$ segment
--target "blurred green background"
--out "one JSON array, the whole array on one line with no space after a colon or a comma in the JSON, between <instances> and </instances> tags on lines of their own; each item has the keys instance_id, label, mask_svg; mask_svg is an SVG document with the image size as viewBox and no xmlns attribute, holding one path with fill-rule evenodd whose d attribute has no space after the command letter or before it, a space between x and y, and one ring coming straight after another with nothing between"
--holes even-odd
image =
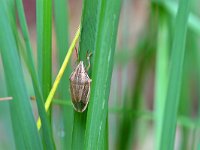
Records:
<instances>
[{"instance_id":1,"label":"blurred green background","mask_svg":"<svg viewBox=\"0 0 200 150\"><path fill-rule=\"evenodd\" d=\"M200 51L199 47L200 23L199 0L109 0L82 0L61 0L57 1L39 0L16 0L1 0L0 5L0 97L12 96L14 100L0 101L0 150L28 149L103 149L124 150L128 149L141 150L193 150L200 149ZM74 111L70 101L68 77L75 67L77 58L74 51L72 57L54 97L50 110L46 115L44 111L44 103L66 54L70 44L80 23L82 27L79 46L79 57L84 60L87 49L94 53L91 61L92 67L89 73L92 79L91 102L87 112L80 114ZM38 117L38 111L44 119L44 127L38 132L35 123ZM37 97L38 103L33 97ZM23 9L25 13L23 17Z\"/></svg>"}]
</instances>

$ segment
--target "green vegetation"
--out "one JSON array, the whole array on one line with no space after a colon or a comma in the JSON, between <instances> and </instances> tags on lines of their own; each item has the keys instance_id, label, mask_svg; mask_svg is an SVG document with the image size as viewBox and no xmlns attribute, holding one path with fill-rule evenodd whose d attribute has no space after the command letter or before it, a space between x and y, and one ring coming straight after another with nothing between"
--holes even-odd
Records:
<instances>
[{"instance_id":1,"label":"green vegetation","mask_svg":"<svg viewBox=\"0 0 200 150\"><path fill-rule=\"evenodd\" d=\"M66 0L36 0L36 21L29 26L28 19L29 17L24 0L1 0L0 5L0 120L0 149L8 150L12 149L23 150L30 149L35 150L46 149L50 150L55 149L63 150L68 149L78 150L115 149L121 150L136 149L154 149L158 150L189 149L193 150L200 149L200 74L200 53L199 49L200 23L199 11L197 7L200 1L181 0L177 1L157 0L148 1L120 0L84 0L79 3ZM88 107L83 113L76 112L71 103L69 76L80 59L84 62L85 67L88 66L87 55L92 52L88 74L92 80L91 85L91 90ZM12 97L12 100L2 100L1 97ZM78 15L73 7L81 8ZM30 31L36 35L36 42L32 42L34 38ZM76 46L78 50L77 56L73 52ZM77 29L72 32L70 29ZM137 34L132 35L136 30ZM74 23L74 18L78 24ZM133 17L136 21L132 22Z\"/></svg>"}]
</instances>

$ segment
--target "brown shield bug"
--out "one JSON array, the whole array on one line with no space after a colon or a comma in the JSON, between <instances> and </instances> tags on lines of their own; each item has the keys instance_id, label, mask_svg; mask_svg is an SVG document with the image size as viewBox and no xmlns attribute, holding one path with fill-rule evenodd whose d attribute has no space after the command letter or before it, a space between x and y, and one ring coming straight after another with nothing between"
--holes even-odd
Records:
<instances>
[{"instance_id":1,"label":"brown shield bug","mask_svg":"<svg viewBox=\"0 0 200 150\"><path fill-rule=\"evenodd\" d=\"M92 81L89 77L87 72L89 69L90 65L90 61L89 59L91 55L91 53L89 54L87 54L88 66L86 69L84 66L83 61L80 61L76 68L75 69L70 76L69 81L70 79L70 89L72 102L74 109L78 112L84 112L87 107L90 96L90 85Z\"/></svg>"}]
</instances>

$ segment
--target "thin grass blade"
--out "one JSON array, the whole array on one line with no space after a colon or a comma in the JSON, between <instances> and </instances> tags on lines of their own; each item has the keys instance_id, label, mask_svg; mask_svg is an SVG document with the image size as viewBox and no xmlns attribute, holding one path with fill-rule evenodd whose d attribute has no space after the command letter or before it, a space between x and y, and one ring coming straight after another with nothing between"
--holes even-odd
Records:
<instances>
[{"instance_id":1,"label":"thin grass blade","mask_svg":"<svg viewBox=\"0 0 200 150\"><path fill-rule=\"evenodd\" d=\"M43 136L45 141L45 147L48 149L54 149L54 143L50 125L45 109L44 105L44 101L41 90L38 77L34 66L33 58L32 49L29 37L28 30L25 17L24 11L23 4L21 0L17 0L16 2L18 11L19 21L21 26L23 37L25 41L26 46L27 64L32 80L33 85L36 97L36 100L40 118L41 118L42 123L43 127L42 125Z\"/></svg>"},{"instance_id":2,"label":"thin grass blade","mask_svg":"<svg viewBox=\"0 0 200 150\"><path fill-rule=\"evenodd\" d=\"M9 12L7 8L7 1L2 1L0 7L0 13L2 17L0 19L0 38L0 46L4 68L7 84L8 92L13 98L13 100L9 102L10 109L11 113L12 122L14 133L15 138L15 142L17 149L39 149L37 150L43 149L41 140L38 133L33 115L32 109L30 103L30 102L23 77L22 70L19 57L17 50L17 47L14 34L12 27L12 23L14 23L9 20L9 15L13 15L14 9L12 9L12 12Z\"/></svg>"},{"instance_id":3,"label":"thin grass blade","mask_svg":"<svg viewBox=\"0 0 200 150\"><path fill-rule=\"evenodd\" d=\"M156 146L155 146L157 150L159 150L162 130L162 119L164 112L165 103L166 97L167 87L167 83L168 65L169 45L169 37L168 32L169 34L168 22L166 13L161 8L160 10L158 26L157 48L156 57L156 64L155 91L155 100L154 104L155 116L155 124L156 134L155 138L156 138L155 142Z\"/></svg>"},{"instance_id":4,"label":"thin grass blade","mask_svg":"<svg viewBox=\"0 0 200 150\"><path fill-rule=\"evenodd\" d=\"M64 0L54 0L54 9L55 27L56 33L57 51L59 63L60 68L64 60L65 56L67 52L67 48L69 47L69 26L68 5L68 1ZM73 122L73 108L70 104L69 106L61 106L60 117L59 125L61 129L65 133L64 136L60 137L59 140L61 143L61 149L70 149L71 147L72 138ZM58 90L58 94L59 98L63 99L62 103L71 103L71 99L69 91L69 81L68 79L72 70L69 64L68 70L67 68L65 72L62 79L61 78L60 85Z\"/></svg>"},{"instance_id":5,"label":"thin grass blade","mask_svg":"<svg viewBox=\"0 0 200 150\"><path fill-rule=\"evenodd\" d=\"M176 1L172 0L152 0L152 2L159 4L164 7L167 12L173 17L175 18L177 13L178 7L178 3ZM200 18L196 15L192 13L190 13L189 16L188 22L188 26L194 33L199 35L200 33L200 25L199 27L200 22Z\"/></svg>"},{"instance_id":6,"label":"thin grass blade","mask_svg":"<svg viewBox=\"0 0 200 150\"><path fill-rule=\"evenodd\" d=\"M43 42L43 15L44 11L43 13L43 7L44 3L43 5L44 1L43 3L44 0L36 0L36 23L37 39L37 65L38 73L40 84L42 84L42 58Z\"/></svg>"},{"instance_id":7,"label":"thin grass blade","mask_svg":"<svg viewBox=\"0 0 200 150\"><path fill-rule=\"evenodd\" d=\"M180 93L182 74L183 63L184 59L185 49L185 44L187 28L187 23L190 10L190 0L180 0L180 2L176 19L175 31L174 35L172 51L170 66L169 75L169 80L167 93L162 124L162 133L161 140L160 149L165 150L172 150L174 147L176 128L177 116L179 103Z\"/></svg>"},{"instance_id":8,"label":"thin grass blade","mask_svg":"<svg viewBox=\"0 0 200 150\"><path fill-rule=\"evenodd\" d=\"M37 42L42 42L42 64L40 64L42 67L42 82L41 80L42 86L42 90L44 99L46 99L51 89L52 75L52 0L44 0L43 3L43 40ZM51 119L51 114L50 117Z\"/></svg>"}]
</instances>

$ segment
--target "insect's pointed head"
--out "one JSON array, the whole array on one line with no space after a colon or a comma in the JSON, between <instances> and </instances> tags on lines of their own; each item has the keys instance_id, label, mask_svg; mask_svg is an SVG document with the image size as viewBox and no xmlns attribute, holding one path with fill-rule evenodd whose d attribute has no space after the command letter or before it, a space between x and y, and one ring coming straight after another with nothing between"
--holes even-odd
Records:
<instances>
[{"instance_id":1,"label":"insect's pointed head","mask_svg":"<svg viewBox=\"0 0 200 150\"><path fill-rule=\"evenodd\" d=\"M84 67L83 61L80 61L79 65L80 67Z\"/></svg>"},{"instance_id":2,"label":"insect's pointed head","mask_svg":"<svg viewBox=\"0 0 200 150\"><path fill-rule=\"evenodd\" d=\"M84 61L80 61L79 65L77 67L78 72L80 73L85 72L85 68L83 62Z\"/></svg>"}]
</instances>

